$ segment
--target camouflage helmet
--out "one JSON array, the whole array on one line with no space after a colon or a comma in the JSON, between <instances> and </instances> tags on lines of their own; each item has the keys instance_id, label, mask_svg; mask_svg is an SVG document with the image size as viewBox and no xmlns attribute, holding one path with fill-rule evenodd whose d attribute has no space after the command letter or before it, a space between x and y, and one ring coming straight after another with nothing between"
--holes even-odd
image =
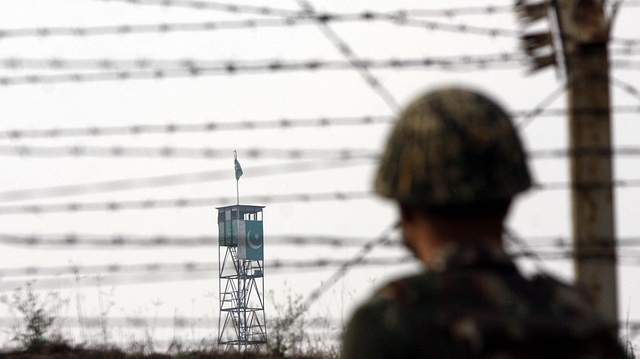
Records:
<instances>
[{"instance_id":1,"label":"camouflage helmet","mask_svg":"<svg viewBox=\"0 0 640 359\"><path fill-rule=\"evenodd\" d=\"M522 146L509 117L501 107L481 94L461 88L444 88L423 95L408 105L401 114L391 134L375 180L375 190L382 196L395 199L402 204L428 208L477 204L487 202L509 200L516 194L530 187L531 181Z\"/></svg>"}]
</instances>

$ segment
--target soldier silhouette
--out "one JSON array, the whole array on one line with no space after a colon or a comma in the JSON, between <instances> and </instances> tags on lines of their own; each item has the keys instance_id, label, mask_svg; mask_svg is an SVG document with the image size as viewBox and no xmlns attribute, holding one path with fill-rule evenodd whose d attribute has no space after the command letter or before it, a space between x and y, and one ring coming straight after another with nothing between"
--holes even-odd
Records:
<instances>
[{"instance_id":1,"label":"soldier silhouette","mask_svg":"<svg viewBox=\"0 0 640 359\"><path fill-rule=\"evenodd\" d=\"M608 325L599 317L585 293L546 275L524 278L502 247L503 226L513 197L532 186L522 146L508 115L500 106L477 92L459 88L445 88L425 94L407 106L400 116L391 134L375 180L375 192L398 203L404 243L425 266L423 273L387 284L355 312L344 334L341 359L445 358L627 358L624 350Z\"/></svg>"}]
</instances>

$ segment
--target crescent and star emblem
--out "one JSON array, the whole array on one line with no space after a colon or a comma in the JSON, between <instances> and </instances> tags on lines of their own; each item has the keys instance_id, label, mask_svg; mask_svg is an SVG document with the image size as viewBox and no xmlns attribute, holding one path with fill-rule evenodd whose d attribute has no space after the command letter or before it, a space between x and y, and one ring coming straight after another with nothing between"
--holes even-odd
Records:
<instances>
[{"instance_id":1,"label":"crescent and star emblem","mask_svg":"<svg viewBox=\"0 0 640 359\"><path fill-rule=\"evenodd\" d=\"M247 233L246 237L247 243L252 249L259 249L262 245L262 243L261 242L255 243L251 240L259 241L260 239L260 235L258 234L253 234L255 235L251 236L251 231L250 229Z\"/></svg>"}]
</instances>

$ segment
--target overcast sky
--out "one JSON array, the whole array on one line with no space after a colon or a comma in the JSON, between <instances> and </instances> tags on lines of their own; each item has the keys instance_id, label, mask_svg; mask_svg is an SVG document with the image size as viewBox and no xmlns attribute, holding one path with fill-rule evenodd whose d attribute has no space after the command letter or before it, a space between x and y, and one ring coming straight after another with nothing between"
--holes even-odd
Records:
<instances>
[{"instance_id":1,"label":"overcast sky","mask_svg":"<svg viewBox=\"0 0 640 359\"><path fill-rule=\"evenodd\" d=\"M368 195L375 166L397 108L426 90L453 83L482 90L516 114L515 123L541 104L550 109L564 109L566 99L562 93L551 97L563 83L562 75L551 68L529 76L515 34L520 28L512 11L504 11L505 1L313 1L317 12L350 15L330 18L325 27L313 21L285 21L282 16L303 9L295 0L248 1L234 13L206 0L200 9L189 8L187 0L160 7L156 1L24 0L4 1L0 19L0 130L6 131L0 143L0 233L50 240L75 234L79 244L92 239L217 236L217 206L234 204L236 192L232 150L237 149L244 173L239 183L241 203L264 205L265 261L346 260L353 257L365 239L374 239L397 219L393 204ZM217 318L218 271L104 273L99 286L89 265L218 262L217 246L167 247L92 246L78 244L63 246L2 245L2 268L81 266L77 276L55 268L52 276L37 275L36 288L55 290L71 300L61 315L95 317L102 311L113 317L131 316ZM569 191L561 190L532 190L518 198L508 223L529 245L546 254L559 251L554 238L570 238ZM413 260L401 265L357 266L313 305L310 312L344 322L356 305L386 280L419 269ZM634 64L635 42L619 39L640 39L636 23L639 9L631 1L621 9L612 34L613 77L633 86L640 83ZM289 295L307 296L338 268L284 269L266 267L265 287L279 304ZM621 249L619 308L621 318L640 322L639 253L629 244ZM543 114L520 129L527 151L567 149L566 118ZM612 87L615 147L637 147L640 128L635 109L640 100L620 87ZM621 238L640 238L638 199L640 188L631 186L616 189L616 233ZM536 183L567 183L569 163L563 158L540 158L539 154L530 160ZM571 281L571 262L543 256L542 261L518 261L528 273L540 268ZM276 239L284 236L352 238L349 246L279 244ZM640 179L637 156L619 156L614 165L616 179ZM0 286L6 293L35 274L5 271ZM409 254L399 247L377 248L367 257L398 261ZM368 12L397 14L405 9L410 21L397 21L381 16L365 21L354 17ZM205 327L176 334L189 339L214 338L218 329ZM350 68L346 58L372 60L372 69L364 74ZM96 332L65 329L79 338L98 340ZM10 213L12 205L28 205L41 213ZM114 329L113 341L124 340L130 328ZM95 135L70 136L69 128L89 129ZM101 135L115 128L129 128L133 134ZM202 206L175 208L206 197L211 199ZM267 6L278 11L262 15L253 6ZM139 209L101 210L122 206L122 200ZM267 301L267 316L274 315L273 301ZM48 133L25 131L59 129L58 136ZM168 208L148 208L161 199ZM82 211L84 202L92 202L94 211ZM75 203L78 210L53 211ZM443 12L411 11L449 9Z\"/></svg>"}]
</instances>

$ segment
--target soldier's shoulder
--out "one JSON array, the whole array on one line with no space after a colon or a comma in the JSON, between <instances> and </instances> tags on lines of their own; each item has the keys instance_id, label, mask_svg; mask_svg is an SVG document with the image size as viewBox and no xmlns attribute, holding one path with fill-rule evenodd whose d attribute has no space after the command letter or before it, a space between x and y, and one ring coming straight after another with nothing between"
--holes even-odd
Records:
<instances>
[{"instance_id":1,"label":"soldier's shoulder","mask_svg":"<svg viewBox=\"0 0 640 359\"><path fill-rule=\"evenodd\" d=\"M430 290L433 279L429 273L424 273L395 280L387 283L381 287L366 301L359 306L352 317L352 322L374 322L390 330L393 330L402 325L403 317L402 312L407 308L407 304L420 302L424 304L425 298Z\"/></svg>"},{"instance_id":2,"label":"soldier's shoulder","mask_svg":"<svg viewBox=\"0 0 640 359\"><path fill-rule=\"evenodd\" d=\"M437 277L433 272L427 271L422 273L406 277L391 281L378 289L372 299L373 301L393 303L395 302L408 303L427 300L434 294L437 289Z\"/></svg>"}]
</instances>

